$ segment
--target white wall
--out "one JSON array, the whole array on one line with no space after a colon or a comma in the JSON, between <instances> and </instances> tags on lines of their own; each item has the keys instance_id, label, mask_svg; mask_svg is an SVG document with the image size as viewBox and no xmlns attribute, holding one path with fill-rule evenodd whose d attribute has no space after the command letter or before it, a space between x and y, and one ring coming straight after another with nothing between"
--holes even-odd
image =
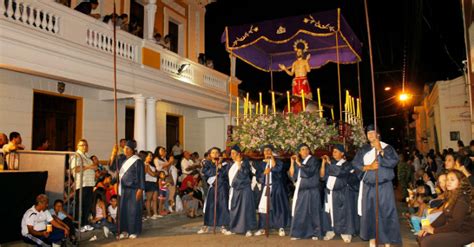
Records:
<instances>
[{"instance_id":1,"label":"white wall","mask_svg":"<svg viewBox=\"0 0 474 247\"><path fill-rule=\"evenodd\" d=\"M225 123L225 119L222 117L218 118L206 118L205 121L205 126L206 134L205 145L207 149L208 149L214 146L224 149L225 148L226 134L227 127Z\"/></svg>"},{"instance_id":2,"label":"white wall","mask_svg":"<svg viewBox=\"0 0 474 247\"><path fill-rule=\"evenodd\" d=\"M45 91L57 92L57 81L36 76L0 69L0 132L9 133L13 131L17 131L22 135L23 141L27 149L31 149L32 140L33 100L33 89ZM114 142L113 113L113 101L98 101L99 89L81 86L76 84L65 82L66 87L64 95L83 97L83 130L82 137L89 141L90 154L95 154L101 159L108 159L112 147ZM125 130L125 102L119 102L118 111L118 119L119 137L124 136Z\"/></svg>"},{"instance_id":3,"label":"white wall","mask_svg":"<svg viewBox=\"0 0 474 247\"><path fill-rule=\"evenodd\" d=\"M192 108L174 104L172 104L162 101L158 101L156 111L157 111L156 115L157 119L156 123L157 127L157 145L160 145L166 147L166 115L169 114L175 115L184 116L184 128L183 132L184 138L184 149L192 152L196 151L200 153L201 157L206 148L204 144L205 144L205 140L206 132L204 127L205 123L204 119L199 119L197 114L198 110Z\"/></svg>"},{"instance_id":4,"label":"white wall","mask_svg":"<svg viewBox=\"0 0 474 247\"><path fill-rule=\"evenodd\" d=\"M459 77L450 81L445 81L439 82L439 103L440 109L439 117L442 126L441 131L441 135L442 139L439 147L443 149L448 148L452 148L457 150L457 141L450 141L450 131L460 131L461 139L464 143L468 143L472 139L471 135L470 112L468 92L466 87L464 77Z\"/></svg>"}]
</instances>

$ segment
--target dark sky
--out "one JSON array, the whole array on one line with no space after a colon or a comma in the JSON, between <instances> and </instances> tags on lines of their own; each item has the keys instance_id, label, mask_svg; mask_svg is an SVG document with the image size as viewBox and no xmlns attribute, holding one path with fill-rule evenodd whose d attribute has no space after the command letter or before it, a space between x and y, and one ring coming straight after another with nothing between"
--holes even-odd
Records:
<instances>
[{"instance_id":1,"label":"dark sky","mask_svg":"<svg viewBox=\"0 0 474 247\"><path fill-rule=\"evenodd\" d=\"M384 1L368 0L369 16L371 28L373 57L375 73L378 124L385 138L395 144L403 131L402 107L398 101L391 99L401 88L404 53L406 53L406 63L407 88L415 94L413 101L421 100L420 96L424 84L442 80L455 78L461 75L460 69L465 58L465 50L460 1L448 1L408 0ZM341 13L349 24L363 45L363 56L360 64L364 120L366 124L373 121L373 114L367 30L366 26L363 0L347 0L343 1L333 0L318 1L298 0L287 1L247 0L220 0L207 6L206 15L206 55L213 59L216 70L229 74L229 59L224 44L220 44L220 38L225 26L244 24L341 8ZM308 76L314 93L317 87L321 88L322 102L335 105L336 117L338 110L338 97L336 65L331 63L316 70L312 70ZM259 91L266 92L270 89L270 74L256 69L238 59L236 76L243 81L239 89L249 92L255 100ZM349 89L357 98L357 65L341 65L341 79L343 89ZM291 78L283 73L274 73L274 85L276 91L284 92L291 89ZM391 86L392 90L388 92L383 91L384 86ZM394 131L389 130L393 127Z\"/></svg>"}]
</instances>

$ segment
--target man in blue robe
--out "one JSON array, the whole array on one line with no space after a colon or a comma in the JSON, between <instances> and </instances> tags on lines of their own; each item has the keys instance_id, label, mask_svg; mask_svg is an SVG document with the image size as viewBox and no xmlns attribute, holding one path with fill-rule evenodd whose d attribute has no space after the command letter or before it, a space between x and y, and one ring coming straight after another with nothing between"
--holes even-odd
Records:
<instances>
[{"instance_id":1,"label":"man in blue robe","mask_svg":"<svg viewBox=\"0 0 474 247\"><path fill-rule=\"evenodd\" d=\"M124 148L124 154L119 155L118 160L119 177L120 181L119 184L119 195L120 199L119 201L120 213L119 217L120 233L119 238L122 239L126 238L135 239L142 230L142 222L143 202L142 198L145 185L145 180L144 163L139 157L135 155L136 141L128 140Z\"/></svg>"},{"instance_id":2,"label":"man in blue robe","mask_svg":"<svg viewBox=\"0 0 474 247\"><path fill-rule=\"evenodd\" d=\"M263 192L258 204L259 222L258 226L260 230L255 233L256 237L265 234L265 230L267 227L267 221L268 219L268 230L273 229L279 229L279 236L285 236L285 228L289 225L290 221L289 201L286 187L283 183L283 177L287 175L283 171L283 163L280 159L276 159L273 153L274 149L273 145L265 145L262 149L263 154L265 159L259 164L260 170L263 170L259 174L258 179L263 187ZM267 212L269 212L270 217L267 219Z\"/></svg>"},{"instance_id":3,"label":"man in blue robe","mask_svg":"<svg viewBox=\"0 0 474 247\"><path fill-rule=\"evenodd\" d=\"M202 172L204 175L204 180L208 183L209 187L206 199L204 205L204 226L196 233L200 234L207 233L210 227L214 227L214 217L216 217L215 226L217 227L221 227L221 232L225 234L230 219L228 205L229 195L228 164L222 160L219 148L213 147L208 152L210 156L210 160L205 160ZM216 185L217 181L217 204L215 199L216 195L215 191Z\"/></svg>"},{"instance_id":4,"label":"man in blue robe","mask_svg":"<svg viewBox=\"0 0 474 247\"><path fill-rule=\"evenodd\" d=\"M392 146L380 141L374 125L367 126L367 136L369 143L360 148L352 162L353 166L364 173L360 186L358 202L358 212L361 216L360 237L364 240L370 240L370 246L376 246L375 240L376 236L376 175L378 172L378 192L379 196L378 205L378 234L379 244L385 244L385 246L390 246L390 244L401 244L400 228L395 199L392 181L395 177L394 172L394 168L399 161L399 157L396 151Z\"/></svg>"},{"instance_id":5,"label":"man in blue robe","mask_svg":"<svg viewBox=\"0 0 474 247\"><path fill-rule=\"evenodd\" d=\"M334 238L336 234L340 234L345 243L350 243L355 230L353 219L352 215L357 213L354 206L352 209L351 196L348 184L348 178L352 169L352 165L344 159L345 152L344 145L338 144L333 147L332 155L333 159L331 159L326 155L324 155L320 172L321 178L326 181L325 196L325 212L323 215L323 222L325 234L324 240L330 240Z\"/></svg>"},{"instance_id":6,"label":"man in blue robe","mask_svg":"<svg viewBox=\"0 0 474 247\"><path fill-rule=\"evenodd\" d=\"M309 146L305 144L300 144L297 149L299 152L299 156L293 155L291 159L290 175L296 182L295 190L292 207L292 219L290 232L291 240L312 238L314 240L319 240L322 235L320 182L320 170L321 164L320 160L310 154Z\"/></svg>"},{"instance_id":7,"label":"man in blue robe","mask_svg":"<svg viewBox=\"0 0 474 247\"><path fill-rule=\"evenodd\" d=\"M229 207L230 215L229 230L224 233L226 235L230 235L234 233L243 234L247 237L252 236L252 232L257 226L254 197L251 187L251 170L248 160L243 160L240 148L237 146L233 146L231 152L232 163L229 165L228 174L230 186L229 197Z\"/></svg>"}]
</instances>

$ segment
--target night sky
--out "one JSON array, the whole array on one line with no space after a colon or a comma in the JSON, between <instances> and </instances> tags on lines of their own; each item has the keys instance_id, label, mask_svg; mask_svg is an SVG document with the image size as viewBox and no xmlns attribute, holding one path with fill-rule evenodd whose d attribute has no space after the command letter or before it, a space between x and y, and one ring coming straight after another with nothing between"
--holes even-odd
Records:
<instances>
[{"instance_id":1,"label":"night sky","mask_svg":"<svg viewBox=\"0 0 474 247\"><path fill-rule=\"evenodd\" d=\"M462 75L462 61L466 58L460 1L433 1L411 0L383 1L368 0L375 77L378 124L386 141L397 146L404 130L403 109L401 105L393 96L401 90L404 59L406 53L406 87L414 96L411 103L407 108L413 109L413 105L420 101L424 84L441 80L452 79ZM349 24L363 45L363 54L360 66L364 120L365 124L373 122L373 115L368 40L363 0L337 1L333 0L319 1L295 0L291 1L220 0L206 6L206 56L214 60L215 69L229 75L229 58L224 45L219 41L225 26L248 24L256 22L341 8L341 13ZM335 64L331 63L319 69L312 70L308 77L314 94L319 86L323 103L335 105L336 119L338 115L337 68ZM239 88L250 93L252 99L257 99L259 92L267 92L270 88L270 74L256 69L242 61L237 60L236 76L243 81ZM342 88L350 90L353 96L358 97L357 78L357 66L353 65L341 65L341 74ZM291 77L282 72L274 73L274 87L276 91L283 92L291 89ZM388 93L383 90L387 85L393 88ZM265 99L270 103L270 96ZM280 105L284 107L284 100Z\"/></svg>"}]
</instances>

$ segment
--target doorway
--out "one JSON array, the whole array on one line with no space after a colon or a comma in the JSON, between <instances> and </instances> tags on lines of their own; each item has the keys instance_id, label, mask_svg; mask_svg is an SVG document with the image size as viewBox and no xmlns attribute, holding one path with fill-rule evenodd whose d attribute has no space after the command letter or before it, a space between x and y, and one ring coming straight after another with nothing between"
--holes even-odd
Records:
<instances>
[{"instance_id":1,"label":"doorway","mask_svg":"<svg viewBox=\"0 0 474 247\"><path fill-rule=\"evenodd\" d=\"M135 113L135 109L132 107L128 107L127 105L126 109L125 120L125 139L129 140L133 140L134 138L134 122L135 116L134 118Z\"/></svg>"},{"instance_id":2,"label":"doorway","mask_svg":"<svg viewBox=\"0 0 474 247\"><path fill-rule=\"evenodd\" d=\"M166 148L169 153L176 142L176 141L180 141L181 145L184 146L183 139L183 117L181 116L171 115L167 114L166 119Z\"/></svg>"},{"instance_id":3,"label":"doorway","mask_svg":"<svg viewBox=\"0 0 474 247\"><path fill-rule=\"evenodd\" d=\"M46 138L49 142L49 146L48 150L59 151L74 151L77 138L80 138L81 123L77 121L80 119L77 115L80 111L78 109L82 110L82 99L71 97L59 96L52 94L34 92L33 120L32 149L37 149Z\"/></svg>"}]
</instances>

